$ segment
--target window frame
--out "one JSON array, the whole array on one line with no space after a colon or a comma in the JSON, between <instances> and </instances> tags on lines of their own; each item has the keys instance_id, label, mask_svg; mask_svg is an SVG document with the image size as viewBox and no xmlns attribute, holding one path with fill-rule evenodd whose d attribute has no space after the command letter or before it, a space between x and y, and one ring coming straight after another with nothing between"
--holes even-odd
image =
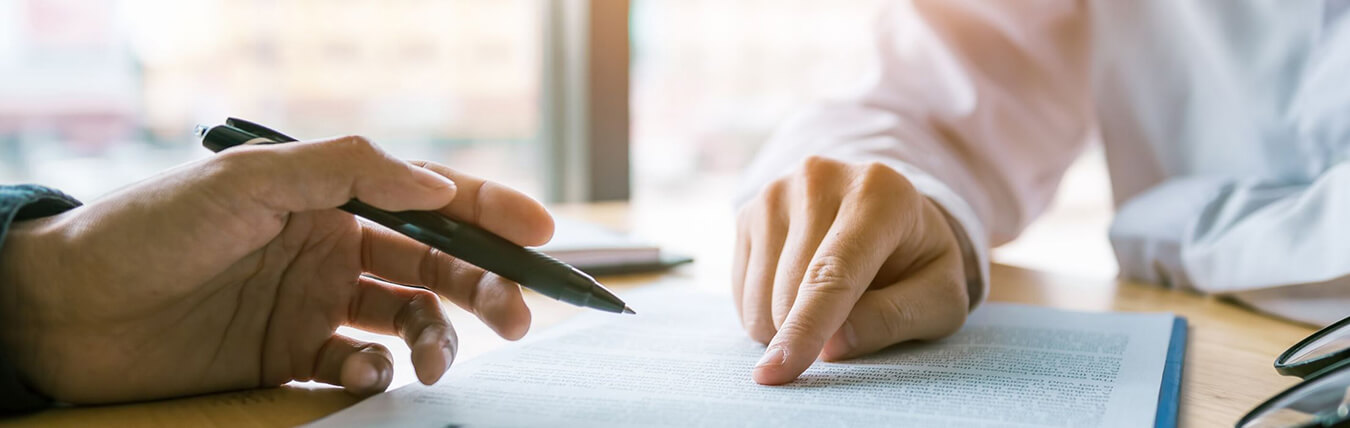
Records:
<instances>
[{"instance_id":1,"label":"window frame","mask_svg":"<svg viewBox=\"0 0 1350 428\"><path fill-rule=\"evenodd\" d=\"M631 44L629 30L631 0L540 0L543 1L539 141L545 166L544 180L545 198L550 202L583 202L627 200L631 194L629 76Z\"/></svg>"}]
</instances>

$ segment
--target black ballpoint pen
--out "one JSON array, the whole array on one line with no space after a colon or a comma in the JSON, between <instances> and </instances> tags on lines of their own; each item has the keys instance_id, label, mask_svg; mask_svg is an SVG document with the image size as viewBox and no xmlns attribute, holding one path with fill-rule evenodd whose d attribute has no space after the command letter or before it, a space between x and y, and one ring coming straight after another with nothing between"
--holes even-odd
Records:
<instances>
[{"instance_id":1,"label":"black ballpoint pen","mask_svg":"<svg viewBox=\"0 0 1350 428\"><path fill-rule=\"evenodd\" d=\"M546 296L579 306L617 313L636 313L620 299L590 276L573 267L542 253L515 244L490 232L473 225L456 221L438 213L427 211L408 211L394 212L383 210L353 199L339 208L389 228L459 259L494 273ZM257 124L236 118L229 118L224 125L195 127L194 134L202 139L203 146L215 152L241 145L270 144L293 142L295 139Z\"/></svg>"}]
</instances>

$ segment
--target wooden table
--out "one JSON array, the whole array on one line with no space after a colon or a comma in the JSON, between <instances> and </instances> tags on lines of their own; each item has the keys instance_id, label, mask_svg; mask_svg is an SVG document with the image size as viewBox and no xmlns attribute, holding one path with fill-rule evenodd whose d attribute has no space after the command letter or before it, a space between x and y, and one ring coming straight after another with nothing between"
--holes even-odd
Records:
<instances>
[{"instance_id":1,"label":"wooden table","mask_svg":"<svg viewBox=\"0 0 1350 428\"><path fill-rule=\"evenodd\" d=\"M1297 381L1276 375L1272 367L1273 358L1287 347L1315 330L1311 328L1257 314L1224 300L1129 283L1071 278L1000 265L992 268L992 300L1033 304L1068 309L1098 311L1171 311L1190 319L1190 333L1182 384L1181 421L1185 427L1228 426L1255 405ZM288 426L309 422L359 401L336 388L314 385L290 385L279 388L227 393L145 403L108 406L54 409L23 417L0 421L0 425L159 426ZM684 277L713 286L725 283L725 270L726 224L719 228L702 224L688 231L667 231L673 235L701 233L707 248L692 249L701 262L664 274L603 278L603 282L621 292L671 276ZM630 210L623 204L566 207L554 210L621 228L669 213L664 210ZM452 320L461 337L460 361L481 354L505 343L457 308L451 310ZM534 330L548 327L579 311L529 293L527 302L534 312ZM405 347L394 338L383 342L396 352L398 383L409 381L410 368L397 352Z\"/></svg>"}]
</instances>

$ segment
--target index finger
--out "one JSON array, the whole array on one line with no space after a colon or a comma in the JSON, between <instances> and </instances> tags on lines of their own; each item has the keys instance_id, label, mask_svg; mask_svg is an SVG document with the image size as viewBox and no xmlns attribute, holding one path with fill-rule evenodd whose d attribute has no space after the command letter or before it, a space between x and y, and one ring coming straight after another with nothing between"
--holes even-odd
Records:
<instances>
[{"instance_id":1,"label":"index finger","mask_svg":"<svg viewBox=\"0 0 1350 428\"><path fill-rule=\"evenodd\" d=\"M882 214L868 206L861 206L855 202L845 202L839 215L815 253L807 267L792 307L754 370L753 377L757 383L771 385L787 383L795 379L813 363L821 352L826 342L841 326L862 294L866 290L890 252L895 248L896 236L890 236L858 221Z\"/></svg>"},{"instance_id":2,"label":"index finger","mask_svg":"<svg viewBox=\"0 0 1350 428\"><path fill-rule=\"evenodd\" d=\"M458 187L458 192L448 205L436 211L454 218L475 224L519 245L534 246L541 245L550 240L554 231L553 220L543 205L526 195L503 185L460 172L434 162L422 161L411 161L410 163L450 179Z\"/></svg>"}]
</instances>

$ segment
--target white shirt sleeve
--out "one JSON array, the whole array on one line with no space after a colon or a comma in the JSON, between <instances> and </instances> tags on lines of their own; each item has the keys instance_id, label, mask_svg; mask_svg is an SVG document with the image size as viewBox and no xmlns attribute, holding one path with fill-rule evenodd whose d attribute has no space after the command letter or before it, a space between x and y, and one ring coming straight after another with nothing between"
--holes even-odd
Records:
<instances>
[{"instance_id":1,"label":"white shirt sleeve","mask_svg":"<svg viewBox=\"0 0 1350 428\"><path fill-rule=\"evenodd\" d=\"M1350 299L1350 240L1331 238L1348 234L1350 215L1350 163L1343 162L1327 170L1312 183L1282 183L1202 177L1174 178L1126 202L1119 211L1110 232L1123 277L1209 293L1227 294L1255 308L1303 322L1325 326L1347 315Z\"/></svg>"},{"instance_id":2,"label":"white shirt sleeve","mask_svg":"<svg viewBox=\"0 0 1350 428\"><path fill-rule=\"evenodd\" d=\"M882 15L876 39L877 61L859 95L818 105L786 122L772 137L749 168L737 199L742 203L758 193L765 184L794 170L806 156L818 155L849 162L880 162L907 176L917 188L945 210L965 251L973 306L988 295L988 248L1013 239L1049 202L1064 171L1081 151L1093 124L1087 65L1088 28L1082 3L1069 0L1046 0L1007 2L976 0L914 0L891 2Z\"/></svg>"}]
</instances>

